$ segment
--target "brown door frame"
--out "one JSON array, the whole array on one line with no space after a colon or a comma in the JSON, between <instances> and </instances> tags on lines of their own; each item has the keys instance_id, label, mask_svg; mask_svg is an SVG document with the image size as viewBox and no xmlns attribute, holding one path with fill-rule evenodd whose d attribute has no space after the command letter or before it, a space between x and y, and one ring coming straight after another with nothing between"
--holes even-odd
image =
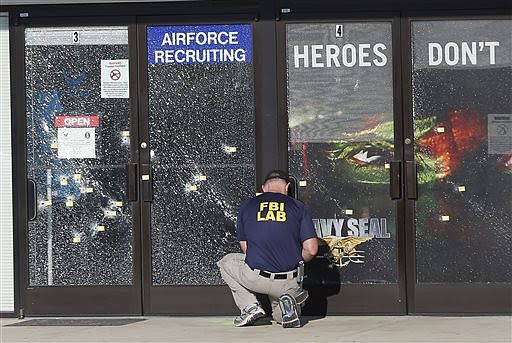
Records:
<instances>
[{"instance_id":1,"label":"brown door frame","mask_svg":"<svg viewBox=\"0 0 512 343\"><path fill-rule=\"evenodd\" d=\"M17 171L15 181L17 193L15 219L16 225L19 229L17 236L18 244L17 262L18 266L18 284L17 288L19 316L30 315L134 315L141 314L141 291L140 276L140 250L138 242L140 238L140 232L137 228L140 221L138 201L132 202L133 224L133 284L129 286L30 286L29 282L28 261L28 243L27 178L26 151L26 100L24 88L25 83L24 44L14 44L15 49L14 76L14 83L21 86L14 87L13 113L21 113L19 118L13 118L13 129L16 137L15 152L16 159L15 164ZM137 66L135 44L135 17L73 18L61 18L57 25L54 18L18 18L13 30L14 42L24 42L24 29L32 27L100 26L124 25L128 27L129 37L129 56L131 73L134 77ZM137 99L135 90L137 89L137 78L130 77L130 106L131 110L130 117L131 133L132 137L137 137ZM131 140L132 163L137 159L135 155L136 151L135 140Z\"/></svg>"},{"instance_id":2,"label":"brown door frame","mask_svg":"<svg viewBox=\"0 0 512 343\"><path fill-rule=\"evenodd\" d=\"M235 313L236 309L227 286L199 286L151 287L151 254L149 232L150 203L143 204L138 200L132 204L134 225L134 285L130 287L29 287L28 278L26 144L25 137L26 117L13 116L13 164L16 171L13 181L16 191L14 195L17 252L16 257L16 307L21 314L38 315L73 315L194 313L205 314ZM374 14L362 12L352 14L303 12L299 15L275 12L268 6L260 12L243 15L253 20L256 120L256 161L257 179L273 167L287 168L286 75L286 61L284 57L284 22L303 20L313 21L354 20L391 20L393 24L393 60L395 131L395 156L398 161L414 160L413 146L402 145L405 137L412 137L411 65L410 34L411 20L428 18L422 13L382 13ZM414 200L403 197L396 202L397 222L397 257L399 286L377 285L343 285L343 298L330 298L330 313L511 313L511 284L416 284L415 255ZM134 7L130 17L94 17L91 8L86 11L91 17L67 17L63 11L57 25L47 9L46 18L22 17L18 11L10 12L11 33L11 42L24 42L24 27L42 26L102 25L129 25L130 64L131 76L131 132L132 164L149 163L149 159L139 155L138 144L150 136L146 125L138 126L139 118L147 118L147 87L144 68L140 61L145 46L141 31L137 32L135 14L140 10ZM13 113L25 113L25 95L23 87L25 83L24 48L23 44L12 44L15 50L11 65L13 76ZM473 12L449 12L455 19L498 18L499 12L480 11L477 18ZM211 16L181 16L182 22L211 22ZM378 294L378 298L370 307L361 305L361 299ZM412 189L403 183L401 195ZM447 19L440 12L431 19ZM88 301L77 301L77 294ZM389 299L400 299L400 305ZM237 14L229 12L230 20ZM151 23L155 24L155 18L149 17Z\"/></svg>"},{"instance_id":3,"label":"brown door frame","mask_svg":"<svg viewBox=\"0 0 512 343\"><path fill-rule=\"evenodd\" d=\"M287 76L285 24L289 23L302 22L310 22L314 23L342 21L363 22L390 22L392 26L393 88L394 130L395 160L401 161L403 151L401 147L402 141L402 106L400 40L400 18L398 13L367 13L339 14L335 13L327 14L306 14L294 15L292 11L290 14L283 14L277 24L278 40L278 74L279 86L278 90L279 110L279 146L288 147L287 90ZM397 219L396 254L397 260L397 283L383 284L342 284L340 293L327 298L328 303L327 314L348 314L381 313L406 314L406 289L404 245L405 243L403 214L404 210L403 195L400 199L394 200ZM286 148L282 148L279 152L280 168L288 168L288 152Z\"/></svg>"},{"instance_id":4,"label":"brown door frame","mask_svg":"<svg viewBox=\"0 0 512 343\"><path fill-rule=\"evenodd\" d=\"M416 279L416 259L415 248L416 244L415 211L415 199L409 199L405 198L405 227L406 245L405 243L407 284L408 314L450 313L512 313L512 283L496 283L492 284L478 283L418 283ZM401 24L402 46L401 58L404 62L402 66L403 82L404 134L414 142L412 108L412 41L411 32L412 22L418 20L434 20L511 19L510 15L505 17L501 11L479 11L477 16L474 12L464 11L451 11L448 16L441 12L412 12L404 14ZM404 173L404 185L406 194L415 193L417 185L411 178L407 179L408 175ZM404 161L414 161L414 143L412 144L404 144Z\"/></svg>"},{"instance_id":5,"label":"brown door frame","mask_svg":"<svg viewBox=\"0 0 512 343\"><path fill-rule=\"evenodd\" d=\"M142 254L143 314L151 315L160 314L233 314L239 312L233 300L230 289L225 285L164 285L156 286L152 285L151 236L151 218L150 185L147 189L143 186L142 197L149 200L141 203ZM140 104L139 111L141 115L140 126L140 142L150 142L149 121L149 108L147 71L147 46L146 27L152 25L220 24L239 23L248 23L253 25L253 55L254 77L254 95L256 104L262 98L269 97L268 87L265 83L269 81L267 73L259 74L258 70L265 70L270 56L262 56L255 53L256 47L264 40L268 45L269 39L263 36L268 30L268 21L249 11L248 13L232 15L228 18L220 16L209 15L150 17L138 17L138 48L139 56ZM256 137L263 132L259 128L261 121L262 109L255 106ZM149 166L147 172L151 170L149 153L140 153L140 166ZM256 149L256 168L260 163L261 159L258 155L262 142L257 138ZM272 103L271 98L266 104Z\"/></svg>"}]
</instances>

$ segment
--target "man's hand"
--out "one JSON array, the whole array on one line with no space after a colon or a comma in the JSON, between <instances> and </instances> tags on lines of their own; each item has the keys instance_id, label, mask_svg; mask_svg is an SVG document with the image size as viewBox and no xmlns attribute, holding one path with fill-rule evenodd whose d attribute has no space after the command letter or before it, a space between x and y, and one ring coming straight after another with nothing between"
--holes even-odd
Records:
<instances>
[{"instance_id":1,"label":"man's hand","mask_svg":"<svg viewBox=\"0 0 512 343\"><path fill-rule=\"evenodd\" d=\"M318 241L316 237L308 239L302 243L302 256L304 261L307 262L311 261L316 255L318 251Z\"/></svg>"},{"instance_id":2,"label":"man's hand","mask_svg":"<svg viewBox=\"0 0 512 343\"><path fill-rule=\"evenodd\" d=\"M240 246L243 253L246 254L247 246L247 241L240 241L239 244L240 242Z\"/></svg>"}]
</instances>

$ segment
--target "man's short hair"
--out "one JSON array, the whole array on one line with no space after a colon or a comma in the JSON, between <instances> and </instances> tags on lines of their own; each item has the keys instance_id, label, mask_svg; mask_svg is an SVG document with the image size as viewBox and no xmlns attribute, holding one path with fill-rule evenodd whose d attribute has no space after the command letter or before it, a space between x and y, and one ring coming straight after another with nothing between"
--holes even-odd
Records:
<instances>
[{"instance_id":1,"label":"man's short hair","mask_svg":"<svg viewBox=\"0 0 512 343\"><path fill-rule=\"evenodd\" d=\"M280 170L273 170L266 175L264 182L264 184L268 182L267 181L276 179L280 179L283 180L288 183L290 182L288 174L284 171Z\"/></svg>"}]
</instances>

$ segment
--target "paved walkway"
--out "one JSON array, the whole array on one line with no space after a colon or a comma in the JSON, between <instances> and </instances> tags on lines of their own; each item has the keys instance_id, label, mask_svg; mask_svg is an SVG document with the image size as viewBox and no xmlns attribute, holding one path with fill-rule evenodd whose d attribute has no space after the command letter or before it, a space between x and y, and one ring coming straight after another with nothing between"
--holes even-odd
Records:
<instances>
[{"instance_id":1,"label":"paved walkway","mask_svg":"<svg viewBox=\"0 0 512 343\"><path fill-rule=\"evenodd\" d=\"M164 317L110 318L111 319L134 319L133 323L117 326L18 326L36 318L27 318L23 320L8 318L1 318L1 343L22 342L38 343L43 342L85 342L89 343L100 342L118 343L135 342L147 343L160 342L207 342L238 343L261 342L283 343L308 342L337 343L342 342L403 343L447 343L451 342L470 343L476 342L487 343L512 343L512 318L507 316L458 317L424 316L330 316L323 318L303 318L304 327L297 329L284 329L279 325L263 321L252 327L234 328L231 317ZM59 318L68 321L92 320L87 318ZM37 318L39 321L44 320L51 322L56 318ZM100 323L108 318L96 318Z\"/></svg>"}]
</instances>

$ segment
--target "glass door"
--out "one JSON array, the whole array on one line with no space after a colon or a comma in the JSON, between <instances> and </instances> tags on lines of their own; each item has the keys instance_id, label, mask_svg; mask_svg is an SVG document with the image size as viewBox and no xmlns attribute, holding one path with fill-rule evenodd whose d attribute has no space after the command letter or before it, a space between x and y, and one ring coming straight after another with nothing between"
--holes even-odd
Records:
<instances>
[{"instance_id":1,"label":"glass door","mask_svg":"<svg viewBox=\"0 0 512 343\"><path fill-rule=\"evenodd\" d=\"M410 20L411 49L411 105L415 149L407 152L407 160L416 160L418 189L417 202L409 207L410 216L414 218L415 231L407 245L410 250L408 256L413 262L409 271L410 312L510 312L511 305L510 294L512 274L512 160L512 23L510 19L471 18L458 20L434 19Z\"/></svg>"},{"instance_id":2,"label":"glass door","mask_svg":"<svg viewBox=\"0 0 512 343\"><path fill-rule=\"evenodd\" d=\"M26 234L26 274L23 283L25 295L23 306L27 315L50 314L141 314L141 305L138 246L137 208L132 205L127 186L127 167L132 159L132 111L135 106L130 97L133 79L129 45L129 30L127 26L68 26L64 27L26 27L22 33L25 43L20 70L24 70L26 121L26 177L28 181L28 226Z\"/></svg>"},{"instance_id":3,"label":"glass door","mask_svg":"<svg viewBox=\"0 0 512 343\"><path fill-rule=\"evenodd\" d=\"M139 25L139 36L145 47L143 60L147 62L142 81L145 96L143 131L141 149L143 188L151 189L151 194L144 197L143 214L144 255L145 313L235 313L235 308L231 294L221 278L216 262L229 252L240 251L235 229L236 218L240 202L255 194L254 81L252 43L252 24L243 22L220 24L175 23Z\"/></svg>"},{"instance_id":4,"label":"glass door","mask_svg":"<svg viewBox=\"0 0 512 343\"><path fill-rule=\"evenodd\" d=\"M396 59L394 37L396 24L392 19L370 21L354 20L340 20L321 22L285 22L280 27L281 40L285 44L286 100L281 106L287 115L288 139L288 171L296 177L298 197L303 201L311 212L321 245L317 258L308 264L304 287L309 290L310 296L304 310L305 314L380 312L404 313L406 309L403 265L399 255L399 245L403 238L398 214L399 206L392 198L401 198L401 189L399 177L401 152L399 124L400 120L400 92L394 92L401 79L396 74L399 59ZM393 180L393 192L390 193L390 174Z\"/></svg>"}]
</instances>

